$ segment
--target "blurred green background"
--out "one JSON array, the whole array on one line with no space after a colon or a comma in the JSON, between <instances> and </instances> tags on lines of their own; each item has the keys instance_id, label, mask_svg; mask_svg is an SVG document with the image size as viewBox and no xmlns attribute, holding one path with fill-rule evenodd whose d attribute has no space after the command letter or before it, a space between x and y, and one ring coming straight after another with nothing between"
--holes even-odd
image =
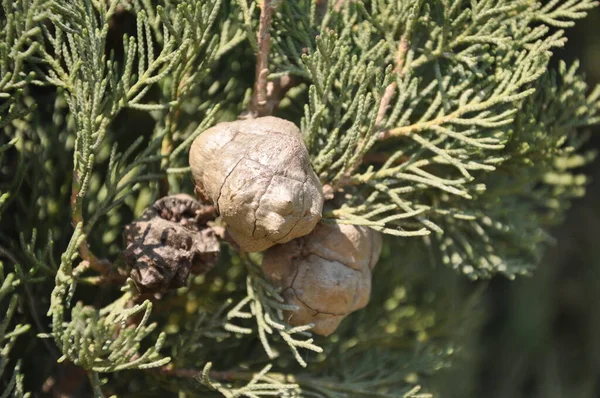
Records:
<instances>
[{"instance_id":1,"label":"blurred green background","mask_svg":"<svg viewBox=\"0 0 600 398\"><path fill-rule=\"evenodd\" d=\"M533 277L510 281L501 277L492 280L484 296L480 309L484 316L482 324L463 337L466 345L462 360L438 380L441 397L514 398L585 398L600 397L600 157L582 171L590 177L587 196L574 202L564 223L552 231L556 241ZM600 84L600 9L594 9L586 19L567 31L569 40L565 48L555 53L554 63L563 58L569 64L578 58L589 86ZM600 151L600 127L595 127L587 147Z\"/></svg>"}]
</instances>

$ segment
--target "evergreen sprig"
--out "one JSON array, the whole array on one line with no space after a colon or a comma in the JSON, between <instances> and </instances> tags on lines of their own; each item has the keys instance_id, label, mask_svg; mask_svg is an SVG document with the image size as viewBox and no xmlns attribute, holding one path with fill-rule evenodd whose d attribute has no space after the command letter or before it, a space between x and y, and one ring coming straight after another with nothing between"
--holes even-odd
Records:
<instances>
[{"instance_id":1,"label":"evergreen sprig","mask_svg":"<svg viewBox=\"0 0 600 398\"><path fill-rule=\"evenodd\" d=\"M313 325L307 325L292 327L285 322L283 311L288 310L295 310L294 306L286 304L279 291L264 279L259 267L252 263L251 259L246 259L249 272L247 279L246 288L247 295L227 313L227 322L224 326L226 331L248 335L255 332L252 328L236 325L232 321L248 319L254 319L256 323L257 333L263 348L269 358L274 360L279 354L272 348L272 336L279 336L287 345L298 363L304 368L308 365L299 352L299 348L319 353L323 351L321 347L314 344L314 340L310 336L309 332ZM304 337L300 340L297 336Z\"/></svg>"},{"instance_id":2,"label":"evergreen sprig","mask_svg":"<svg viewBox=\"0 0 600 398\"><path fill-rule=\"evenodd\" d=\"M575 74L578 68L577 62L569 67L563 62L557 71L550 70L537 82L536 93L525 101L515 120L509 127L510 137L504 150L507 159L499 165L496 173L487 175L483 181L488 188L473 200L460 204L469 210L470 218L455 222L447 219L443 226L448 233L441 237L433 237L429 246L435 251L439 251L441 261L473 277L484 277L500 272L512 278L515 274L528 273L540 260L549 237L544 228L560 221L571 200L583 195L588 180L576 170L594 159L595 152L582 153L578 150L587 137L575 134L576 128L600 122L600 87L596 87L591 93L580 75Z\"/></svg>"},{"instance_id":3,"label":"evergreen sprig","mask_svg":"<svg viewBox=\"0 0 600 398\"><path fill-rule=\"evenodd\" d=\"M16 191L16 185L19 181L19 178L17 178L7 187L2 187L2 190L0 192L0 217L2 212L10 198L12 192ZM6 143L0 145L0 162L4 161L5 152L9 150L14 147L18 140L16 137ZM23 173L18 173L17 176L18 176ZM20 168L22 170L22 164ZM7 112L10 114L10 111Z\"/></svg>"},{"instance_id":4,"label":"evergreen sprig","mask_svg":"<svg viewBox=\"0 0 600 398\"><path fill-rule=\"evenodd\" d=\"M106 176L106 180L97 194L96 201L93 211L86 225L86 231L90 231L101 216L108 214L112 210L122 205L128 196L140 189L140 183L158 180L163 174L153 173L151 167L160 161L163 157L158 153L163 136L159 136L151 142L136 156L132 159L132 153L135 153L141 146L143 142L143 137L138 137L129 147L124 153L117 153L117 145L114 145L109 158Z\"/></svg>"},{"instance_id":5,"label":"evergreen sprig","mask_svg":"<svg viewBox=\"0 0 600 398\"><path fill-rule=\"evenodd\" d=\"M37 52L41 43L36 39L42 30L38 24L49 16L49 0L19 0L15 1L3 0L1 11L3 17L0 22L0 98L4 99L9 98L35 80L35 74L25 66ZM7 113L3 112L3 116Z\"/></svg>"},{"instance_id":6,"label":"evergreen sprig","mask_svg":"<svg viewBox=\"0 0 600 398\"><path fill-rule=\"evenodd\" d=\"M20 296L14 292L19 281L14 273L4 274L4 266L0 262L0 310L4 311L3 315L0 322L0 384L1 392L0 397L5 398L22 398L31 396L25 392L21 370L21 361L10 358L11 351L15 344L18 337L28 332L31 326L27 324L20 324L12 325L15 313L19 304ZM12 372L7 367L11 362L14 366ZM9 372L8 377L4 376L7 369ZM5 300L8 296L9 298L7 307Z\"/></svg>"},{"instance_id":7,"label":"evergreen sprig","mask_svg":"<svg viewBox=\"0 0 600 398\"><path fill-rule=\"evenodd\" d=\"M526 2L487 1L468 5L457 2L446 2L400 4L373 1L370 9L362 2L348 3L341 12L329 20L328 28L315 39L314 51L303 57L303 65L311 82L308 92L309 100L301 126L309 149L318 148L317 152L311 151L315 167L323 182L357 192L339 208L326 214L326 221L364 225L388 234L400 236L426 236L434 232L437 247L445 248L444 240L463 240L445 225L470 225L464 222L474 217L467 204L490 188L484 175L494 171L512 156L502 152L511 136L511 127L526 98L536 91L535 84L545 73L552 49L564 45L563 30L551 31L549 26L570 26L570 19L581 18L594 2L570 3L556 7L556 1L544 7ZM473 253L481 262L472 263L455 255L452 260L456 267L473 276L490 275L502 259L481 257ZM527 267L512 266L506 273L525 272ZM474 229L468 236L480 234L479 227L471 224ZM388 76L381 74L387 64ZM400 23L396 15L406 18Z\"/></svg>"},{"instance_id":8,"label":"evergreen sprig","mask_svg":"<svg viewBox=\"0 0 600 398\"><path fill-rule=\"evenodd\" d=\"M227 398L236 398L241 397L256 398L272 396L288 397L292 398L298 396L298 386L292 383L284 384L280 381L269 376L268 374L272 367L271 365L267 365L259 372L253 374L247 384L240 388L235 388L231 386L211 379L210 374L212 363L207 363L199 377L201 383L220 393Z\"/></svg>"},{"instance_id":9,"label":"evergreen sprig","mask_svg":"<svg viewBox=\"0 0 600 398\"><path fill-rule=\"evenodd\" d=\"M141 343L156 327L155 323L148 323L152 308L151 303L146 300L142 304L130 305L135 289L132 282L126 283L122 289L123 294L119 299L99 310L79 302L72 308L68 318L66 310L69 306L75 291L78 277L89 267L89 263L83 262L73 269L72 263L77 257L77 249L84 237L81 222L77 227L68 248L63 255L61 264L56 275L56 283L52 295L52 301L49 313L52 317L52 331L51 336L63 354L59 362L67 359L91 372L114 372L126 369L144 369L162 366L170 361L170 357L162 357L159 353L165 339L164 333L158 336L153 346L142 353L139 352ZM133 321L141 314L141 319Z\"/></svg>"},{"instance_id":10,"label":"evergreen sprig","mask_svg":"<svg viewBox=\"0 0 600 398\"><path fill-rule=\"evenodd\" d=\"M352 53L353 46L349 45L349 40L343 36L338 38L335 33L326 31L316 39L316 52L302 58L312 83L309 89L309 103L305 107L302 129L309 152L313 153L313 167L321 179L334 185L353 174L364 156L377 140L376 123L379 102L391 78L390 74L391 70L383 70L373 61L382 58L385 51L384 43L380 42L368 51L359 55ZM344 31L341 35L347 35L349 31Z\"/></svg>"},{"instance_id":11,"label":"evergreen sprig","mask_svg":"<svg viewBox=\"0 0 600 398\"><path fill-rule=\"evenodd\" d=\"M3 0L0 29L0 174L1 254L15 264L7 277L0 268L0 387L0 397L25 396L23 354L15 339L34 339L27 326L32 318L38 331L59 349L61 358L85 369L95 397L139 388L127 378L108 374L128 369L161 391L166 388L184 395L188 390L229 397L428 397L428 375L446 366L456 351L448 331L458 330L473 311L472 303L458 307L439 286L451 284L451 271L424 268L425 257L474 278L530 273L550 238L545 228L559 221L573 199L582 195L588 180L577 170L595 157L580 150L587 137L578 131L600 121L600 88L587 88L575 64L548 71L551 54L565 43L564 31L598 4L594 0L536 1L309 0L289 1L208 0L162 1L138 0ZM118 273L121 228L158 197L175 192L191 192L185 153L195 138L215 123L237 117L246 106L252 115L274 112L300 125L315 170L329 196L323 222L364 225L391 236L375 273L371 307L350 316L328 340L310 336L310 325L290 327L281 312L293 309L263 277L257 259L232 251L200 284L142 301L130 280L116 290L109 286L127 279ZM75 289L81 283L103 285L112 302L106 306L91 306L91 290ZM35 308L48 309L52 330L47 335L35 312ZM183 389L173 375L193 379L195 387ZM406 270L416 263L425 282ZM399 246L403 256L390 256Z\"/></svg>"}]
</instances>

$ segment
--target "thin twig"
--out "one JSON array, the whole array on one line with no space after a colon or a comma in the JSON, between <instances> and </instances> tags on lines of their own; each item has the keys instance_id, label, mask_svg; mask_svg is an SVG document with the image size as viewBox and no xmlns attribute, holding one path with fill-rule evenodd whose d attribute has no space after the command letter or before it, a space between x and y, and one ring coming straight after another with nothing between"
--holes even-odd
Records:
<instances>
[{"instance_id":1,"label":"thin twig","mask_svg":"<svg viewBox=\"0 0 600 398\"><path fill-rule=\"evenodd\" d=\"M79 173L74 169L73 176L71 199L72 219L72 225L75 229L79 223L83 223L83 198L78 195L81 187ZM91 268L100 273L107 274L110 270L110 263L107 261L98 259L91 251L85 238L79 246L79 253L81 258L89 263Z\"/></svg>"},{"instance_id":2,"label":"thin twig","mask_svg":"<svg viewBox=\"0 0 600 398\"><path fill-rule=\"evenodd\" d=\"M334 7L333 7L335 11L340 11L344 4L346 0L337 0L334 5Z\"/></svg>"},{"instance_id":3,"label":"thin twig","mask_svg":"<svg viewBox=\"0 0 600 398\"><path fill-rule=\"evenodd\" d=\"M279 383L296 384L302 385L306 388L314 389L321 392L340 392L347 396L355 396L358 394L365 397L370 392L358 385L356 387L350 386L346 383L338 382L334 380L322 380L301 376L294 376L282 373L269 373L268 378ZM235 370L223 371L218 371L210 370L209 377L214 380L225 382L246 381L246 382L254 380L257 374L256 372L239 371ZM172 376L184 378L197 379L201 377L203 372L199 369L187 368L177 369L166 365L158 370L159 373L166 376ZM387 384L392 384L397 382L396 378L387 381ZM416 386L412 391L418 391L420 387ZM430 397L428 394L422 397Z\"/></svg>"},{"instance_id":4,"label":"thin twig","mask_svg":"<svg viewBox=\"0 0 600 398\"><path fill-rule=\"evenodd\" d=\"M375 129L377 130L381 127L381 123L386 114L397 87L397 81L394 81L387 86L381 99L375 124ZM407 51L409 47L408 32L406 32L401 39L396 54L394 65L394 72L400 78L404 73L404 64ZM365 158L363 157L359 159L348 169L343 178L334 185L334 191L350 183L351 177L356 169L364 162ZM361 139L358 144L358 149L364 144L365 140ZM380 134L381 139L388 132L384 132Z\"/></svg>"},{"instance_id":5,"label":"thin twig","mask_svg":"<svg viewBox=\"0 0 600 398\"><path fill-rule=\"evenodd\" d=\"M217 371L211 370L209 374L211 379L230 382L235 381L250 381L255 377L257 373L253 372L231 370L227 371ZM191 368L175 368L170 365L166 365L158 369L158 372L163 375L173 376L185 378L190 378L194 379L200 377L202 374L202 370ZM284 374L276 373L269 374L269 376L282 382L291 382L290 377Z\"/></svg>"},{"instance_id":6,"label":"thin twig","mask_svg":"<svg viewBox=\"0 0 600 398\"><path fill-rule=\"evenodd\" d=\"M161 170L165 170L169 164L169 156L173 151L174 147L173 136L177 129L177 123L181 114L181 103L180 99L188 79L190 71L186 70L183 74L183 76L178 84L174 98L176 102L172 108L170 109L166 119L166 132L161 143L161 154L163 158L161 161ZM158 199L168 195L170 188L169 177L166 172L158 181ZM184 53L182 63L186 63L187 58Z\"/></svg>"},{"instance_id":7,"label":"thin twig","mask_svg":"<svg viewBox=\"0 0 600 398\"><path fill-rule=\"evenodd\" d=\"M258 50L256 64L256 69L254 89L251 104L251 112L252 116L257 117L264 116L269 114L268 105L268 78L269 72L268 65L271 43L270 29L272 21L272 17L275 10L276 0L261 0L261 9L259 25L259 29L257 34Z\"/></svg>"},{"instance_id":8,"label":"thin twig","mask_svg":"<svg viewBox=\"0 0 600 398\"><path fill-rule=\"evenodd\" d=\"M286 74L272 81L267 82L267 101L266 108L267 114L273 114L278 108L282 100L290 89L298 84L299 80L288 74Z\"/></svg>"},{"instance_id":9,"label":"thin twig","mask_svg":"<svg viewBox=\"0 0 600 398\"><path fill-rule=\"evenodd\" d=\"M389 107L390 102L394 95L397 87L397 81L394 81L387 86L382 97L376 119L376 126L379 127ZM404 62L408 47L408 40L405 34L401 39L398 47L395 62L394 71L397 76L401 78L404 73Z\"/></svg>"},{"instance_id":10,"label":"thin twig","mask_svg":"<svg viewBox=\"0 0 600 398\"><path fill-rule=\"evenodd\" d=\"M380 152L374 152L372 153L367 153L363 158L363 162L367 164L384 164L388 161L392 154ZM403 163L408 160L408 156L399 156L392 164L398 165Z\"/></svg>"},{"instance_id":11,"label":"thin twig","mask_svg":"<svg viewBox=\"0 0 600 398\"><path fill-rule=\"evenodd\" d=\"M415 132L426 130L433 127L440 126L459 118L463 115L472 112L483 111L500 102L495 98L491 98L486 101L474 104L469 104L462 106L455 111L451 113L426 122L421 122L406 126L397 127L384 132L380 138L381 140L389 138L405 136ZM506 97L505 102L510 102L511 95Z\"/></svg>"}]
</instances>

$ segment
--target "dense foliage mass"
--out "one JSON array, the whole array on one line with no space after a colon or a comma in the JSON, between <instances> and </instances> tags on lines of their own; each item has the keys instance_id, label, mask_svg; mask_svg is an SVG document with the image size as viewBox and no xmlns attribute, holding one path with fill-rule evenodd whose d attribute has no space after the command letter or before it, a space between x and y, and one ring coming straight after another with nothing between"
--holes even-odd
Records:
<instances>
[{"instance_id":1,"label":"dense foliage mass","mask_svg":"<svg viewBox=\"0 0 600 398\"><path fill-rule=\"evenodd\" d=\"M164 0L3 0L0 25L0 396L23 397L29 392L73 396L163 396L416 397L436 390L431 377L461 351L457 334L477 320L476 293L464 293L461 282L502 274L510 278L533 271L549 239L546 229L560 220L571 199L583 195L587 179L576 170L594 157L580 150L586 136L577 130L600 121L600 87L588 89L575 64L548 69L554 49L565 45L564 32L597 4L591 0L537 2L533 0L313 0ZM242 253L223 240L219 263L208 273L191 277L185 288L144 295L129 275L122 230L160 197L194 191L187 159L192 141L217 122L275 114L299 126L315 173L331 198L324 207L322 223L364 226L385 234L382 259L374 272L370 306L347 317L331 337L311 336L311 325L289 326L283 314L291 309L261 271L261 253Z\"/></svg>"}]
</instances>

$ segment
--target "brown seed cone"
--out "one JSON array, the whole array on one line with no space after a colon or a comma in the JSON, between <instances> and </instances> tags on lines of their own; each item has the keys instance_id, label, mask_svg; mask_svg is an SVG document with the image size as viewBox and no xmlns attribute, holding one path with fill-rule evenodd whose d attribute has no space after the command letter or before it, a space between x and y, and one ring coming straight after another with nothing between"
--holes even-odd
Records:
<instances>
[{"instance_id":1,"label":"brown seed cone","mask_svg":"<svg viewBox=\"0 0 600 398\"><path fill-rule=\"evenodd\" d=\"M274 117L263 117L219 124L201 134L194 142L190 150L189 160L198 195L206 197L215 204L233 240L245 251L251 252L262 251L277 243L285 243L311 232L321 217L323 202L322 187L310 164L310 160L299 130L293 123Z\"/></svg>"},{"instance_id":2,"label":"brown seed cone","mask_svg":"<svg viewBox=\"0 0 600 398\"><path fill-rule=\"evenodd\" d=\"M265 252L262 266L266 278L275 286L283 289L282 294L288 304L296 305L300 308L294 312L287 312L285 319L292 325L316 324L312 331L317 334L327 336L335 331L345 316L367 305L370 297L371 287L371 272L378 260L381 251L382 241L380 233L362 226L327 224L321 223L308 235L285 244L274 246Z\"/></svg>"},{"instance_id":3,"label":"brown seed cone","mask_svg":"<svg viewBox=\"0 0 600 398\"><path fill-rule=\"evenodd\" d=\"M127 247L123 254L124 261L131 267L130 275L142 293L158 292L185 286L190 273L201 274L210 271L217 262L220 252L220 244L215 232L205 224L216 216L214 206L201 204L189 195L181 194L162 198L145 210L141 217L125 227L124 234Z\"/></svg>"}]
</instances>

